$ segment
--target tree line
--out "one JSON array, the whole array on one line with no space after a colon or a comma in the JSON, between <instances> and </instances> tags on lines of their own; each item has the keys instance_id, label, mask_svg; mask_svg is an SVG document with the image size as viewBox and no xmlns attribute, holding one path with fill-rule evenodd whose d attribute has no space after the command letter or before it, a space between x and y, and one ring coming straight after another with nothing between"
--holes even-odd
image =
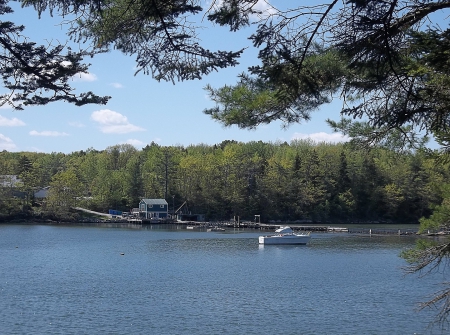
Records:
<instances>
[{"instance_id":1,"label":"tree line","mask_svg":"<svg viewBox=\"0 0 450 335\"><path fill-rule=\"evenodd\" d=\"M20 215L36 215L69 218L73 207L81 207L102 212L112 209L127 211L137 207L141 198L163 198L167 200L171 212L186 200L190 213L205 214L208 220L228 220L234 216L249 220L260 214L262 221L277 220L288 221L305 220L317 222L362 221L418 222L420 218L430 216L433 208L442 202L450 175L447 164L434 160L421 151L400 153L384 148L358 149L349 144L316 143L306 140L276 143L225 141L217 145L163 146L153 143L139 150L128 144L115 145L100 151L93 149L69 153L0 152L0 176L16 175L21 180L15 187L23 196L19 197L8 186L1 187L0 214L5 218ZM33 195L38 189L49 186L48 198L36 199Z\"/></svg>"}]
</instances>

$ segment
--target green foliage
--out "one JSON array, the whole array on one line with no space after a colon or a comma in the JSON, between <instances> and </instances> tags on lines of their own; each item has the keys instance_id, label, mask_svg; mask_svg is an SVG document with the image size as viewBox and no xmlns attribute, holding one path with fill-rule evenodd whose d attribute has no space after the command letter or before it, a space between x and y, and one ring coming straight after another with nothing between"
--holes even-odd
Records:
<instances>
[{"instance_id":1,"label":"green foliage","mask_svg":"<svg viewBox=\"0 0 450 335\"><path fill-rule=\"evenodd\" d=\"M48 197L47 208L58 215L63 215L69 212L72 207L76 207L82 195L82 186L75 171L71 169L59 172L54 175L50 184L50 188Z\"/></svg>"},{"instance_id":2,"label":"green foliage","mask_svg":"<svg viewBox=\"0 0 450 335\"><path fill-rule=\"evenodd\" d=\"M439 205L433 206L433 214L428 218L424 217L420 219L420 231L421 233L429 231L450 231L450 184L446 184L442 186L442 197L443 197L442 201Z\"/></svg>"},{"instance_id":3,"label":"green foliage","mask_svg":"<svg viewBox=\"0 0 450 335\"><path fill-rule=\"evenodd\" d=\"M93 210L107 212L109 208L126 211L136 207L141 198L164 198L176 207L187 201L191 212L207 214L209 220L222 220L237 216L251 221L256 213L266 222L270 220L309 220L324 221L379 220L402 222L418 222L420 217L431 214L433 205L440 205L447 194L442 187L450 176L446 165L437 163L420 152L399 154L388 149L374 148L370 151L356 151L349 145L310 142L297 140L290 143L274 143L225 141L216 145L192 145L188 147L164 147L154 144L149 145L140 151L128 145L112 146L103 151L88 150L69 154L15 153L0 152L0 167L5 175L21 173L22 182L19 190L26 191L28 197L19 201L14 200L12 190L1 188L4 196L0 202L0 213L11 213L15 207L20 211L34 204L36 210L61 215L77 205ZM43 201L32 197L35 190L51 185L49 198Z\"/></svg>"},{"instance_id":4,"label":"green foliage","mask_svg":"<svg viewBox=\"0 0 450 335\"><path fill-rule=\"evenodd\" d=\"M407 152L417 150L424 150L426 145L429 140L428 136L424 136L418 132L414 130L411 125L394 129L388 126L374 126L367 122L360 122L347 118L341 118L340 121L334 121L328 118L326 121L333 131L341 133L348 136L351 140L351 144L357 147L369 148L374 146L378 146L390 149L396 151L403 151Z\"/></svg>"},{"instance_id":5,"label":"green foliage","mask_svg":"<svg viewBox=\"0 0 450 335\"><path fill-rule=\"evenodd\" d=\"M289 64L270 65L270 74L264 73L268 66L251 68L253 73L258 73L262 77L257 77L241 74L239 82L234 86L225 86L215 90L208 84L205 89L211 98L216 103L216 107L204 110L204 113L227 126L237 125L241 128L255 128L262 124L267 124L276 120L281 120L287 125L310 119L310 112L316 109L323 104L331 101L331 94L335 93L339 88L346 71L342 60L342 56L335 52L330 51L309 57L305 61L305 65L300 72Z\"/></svg>"}]
</instances>

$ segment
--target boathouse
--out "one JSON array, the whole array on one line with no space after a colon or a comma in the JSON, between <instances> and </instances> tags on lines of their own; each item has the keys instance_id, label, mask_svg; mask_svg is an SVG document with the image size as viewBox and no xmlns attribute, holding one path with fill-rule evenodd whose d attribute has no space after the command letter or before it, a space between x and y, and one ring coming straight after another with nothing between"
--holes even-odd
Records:
<instances>
[{"instance_id":1,"label":"boathouse","mask_svg":"<svg viewBox=\"0 0 450 335\"><path fill-rule=\"evenodd\" d=\"M168 202L164 199L142 199L139 204L139 208L140 216L146 219L164 219L168 218Z\"/></svg>"}]
</instances>

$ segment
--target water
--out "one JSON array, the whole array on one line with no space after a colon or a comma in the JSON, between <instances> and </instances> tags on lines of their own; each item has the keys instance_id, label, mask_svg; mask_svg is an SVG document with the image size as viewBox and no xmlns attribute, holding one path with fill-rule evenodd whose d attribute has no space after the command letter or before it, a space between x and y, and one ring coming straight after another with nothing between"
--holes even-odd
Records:
<instances>
[{"instance_id":1,"label":"water","mask_svg":"<svg viewBox=\"0 0 450 335\"><path fill-rule=\"evenodd\" d=\"M414 244L414 237L367 237L344 234L313 234L309 246L259 246L257 241L258 231L237 231L217 232L153 229L128 229L81 227L0 225L0 334L9 334L322 334L441 334L449 331L427 327L437 311L431 310L417 311L418 303L427 299L446 278L439 274L422 278L411 275L405 276L402 267L406 265L398 253Z\"/></svg>"}]
</instances>

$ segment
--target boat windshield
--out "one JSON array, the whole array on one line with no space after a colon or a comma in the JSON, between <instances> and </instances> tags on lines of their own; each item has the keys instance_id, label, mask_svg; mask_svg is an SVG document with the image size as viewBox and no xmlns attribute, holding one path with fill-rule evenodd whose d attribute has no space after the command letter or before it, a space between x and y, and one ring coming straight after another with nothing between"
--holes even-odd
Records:
<instances>
[{"instance_id":1,"label":"boat windshield","mask_svg":"<svg viewBox=\"0 0 450 335\"><path fill-rule=\"evenodd\" d=\"M293 230L289 227L281 227L278 229L274 231L277 233L283 233L281 234L293 233Z\"/></svg>"}]
</instances>

